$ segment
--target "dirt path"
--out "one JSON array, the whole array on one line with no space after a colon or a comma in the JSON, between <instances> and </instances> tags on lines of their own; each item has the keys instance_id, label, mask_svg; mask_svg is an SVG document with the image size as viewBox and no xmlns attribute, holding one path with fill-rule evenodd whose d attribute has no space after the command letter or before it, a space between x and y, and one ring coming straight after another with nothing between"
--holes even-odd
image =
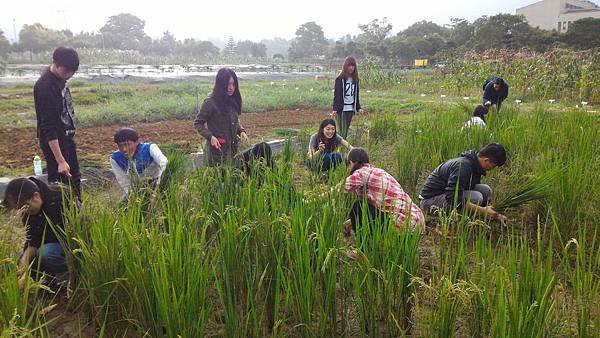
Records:
<instances>
[{"instance_id":1,"label":"dirt path","mask_svg":"<svg viewBox=\"0 0 600 338\"><path fill-rule=\"evenodd\" d=\"M88 157L99 157L108 156L115 148L113 141L114 132L120 127L128 126L136 129L144 140L148 140L161 144L172 144L186 147L197 148L203 141L193 127L193 120L172 120L149 123L140 123L86 127L79 127L76 137L76 141L78 148L78 155L83 158ZM316 124L328 115L326 110L308 109L298 109L296 110L281 110L259 113L247 113L241 115L241 123L246 129L250 138L255 139L266 135L274 128L293 128L308 124ZM0 127L0 166L11 168L22 168L31 166L33 156L37 154L42 155L36 139L35 129L13 129Z\"/></svg>"}]
</instances>

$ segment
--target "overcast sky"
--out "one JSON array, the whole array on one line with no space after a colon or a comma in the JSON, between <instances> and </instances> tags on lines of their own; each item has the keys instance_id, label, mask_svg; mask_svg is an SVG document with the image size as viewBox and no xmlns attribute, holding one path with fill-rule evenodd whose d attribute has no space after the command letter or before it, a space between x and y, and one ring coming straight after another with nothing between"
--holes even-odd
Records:
<instances>
[{"instance_id":1,"label":"overcast sky","mask_svg":"<svg viewBox=\"0 0 600 338\"><path fill-rule=\"evenodd\" d=\"M179 39L191 37L198 39L218 38L225 39L231 35L236 40L259 40L263 38L282 37L288 39L293 38L296 28L308 21L313 21L322 26L327 38L337 38L348 34L355 35L360 32L357 26L385 16L392 25L394 33L422 19L442 24L450 23L450 18L464 18L471 21L483 15L494 15L500 13L515 13L516 8L531 4L537 0L511 0L495 1L473 0L437 0L415 1L389 0L348 0L344 1L312 0L287 1L275 0L254 1L250 0L212 0L186 1L178 0L160 1L158 6L152 2L139 0L104 0L100 1L72 0L37 1L25 0L2 0L0 15L0 27L8 39L13 40L23 25L38 22L47 27L57 29L67 28L74 32L99 30L107 20L109 16L124 12L133 14L146 21L145 32L153 37L160 37L164 31L169 30Z\"/></svg>"}]
</instances>

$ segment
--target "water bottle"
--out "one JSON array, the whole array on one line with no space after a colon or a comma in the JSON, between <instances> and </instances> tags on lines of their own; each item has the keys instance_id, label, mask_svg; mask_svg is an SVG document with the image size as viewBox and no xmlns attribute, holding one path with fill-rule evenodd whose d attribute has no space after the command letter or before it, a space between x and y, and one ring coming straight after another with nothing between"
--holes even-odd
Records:
<instances>
[{"instance_id":1,"label":"water bottle","mask_svg":"<svg viewBox=\"0 0 600 338\"><path fill-rule=\"evenodd\" d=\"M42 175L42 163L41 158L37 155L35 155L33 159L34 174L37 176Z\"/></svg>"}]
</instances>

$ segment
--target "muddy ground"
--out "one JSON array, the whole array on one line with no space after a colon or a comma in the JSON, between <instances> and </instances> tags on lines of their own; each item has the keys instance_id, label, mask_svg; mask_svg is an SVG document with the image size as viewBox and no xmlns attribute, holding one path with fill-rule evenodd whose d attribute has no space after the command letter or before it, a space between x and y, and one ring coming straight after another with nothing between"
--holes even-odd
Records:
<instances>
[{"instance_id":1,"label":"muddy ground","mask_svg":"<svg viewBox=\"0 0 600 338\"><path fill-rule=\"evenodd\" d=\"M79 158L99 158L108 157L110 153L116 149L113 139L114 132L121 127L127 126L136 129L143 139L160 144L174 145L186 149L198 149L204 141L193 127L193 119L187 120L172 120L148 123L119 124L96 126L86 126L78 128L76 139ZM281 110L259 113L246 113L241 115L241 123L246 129L251 140L258 140L271 134L274 128L298 128L302 126L318 124L323 118L327 117L328 112L320 109L295 109L293 110ZM32 166L32 158L37 154L41 155L41 151L37 142L35 129L13 129L0 127L0 166L14 169Z\"/></svg>"}]
</instances>

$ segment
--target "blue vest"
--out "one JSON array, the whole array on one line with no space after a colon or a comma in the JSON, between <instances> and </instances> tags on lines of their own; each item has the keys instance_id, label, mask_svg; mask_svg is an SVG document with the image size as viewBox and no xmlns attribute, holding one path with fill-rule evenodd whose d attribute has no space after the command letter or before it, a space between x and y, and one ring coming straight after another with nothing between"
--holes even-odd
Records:
<instances>
[{"instance_id":1,"label":"blue vest","mask_svg":"<svg viewBox=\"0 0 600 338\"><path fill-rule=\"evenodd\" d=\"M136 151L134 155L135 164L138 175L141 175L146 168L154 162L153 158L150 154L150 146L154 143L140 143L137 147ZM124 154L119 151L112 152L111 158L116 162L118 166L126 172L128 171L129 164L129 160Z\"/></svg>"}]
</instances>

